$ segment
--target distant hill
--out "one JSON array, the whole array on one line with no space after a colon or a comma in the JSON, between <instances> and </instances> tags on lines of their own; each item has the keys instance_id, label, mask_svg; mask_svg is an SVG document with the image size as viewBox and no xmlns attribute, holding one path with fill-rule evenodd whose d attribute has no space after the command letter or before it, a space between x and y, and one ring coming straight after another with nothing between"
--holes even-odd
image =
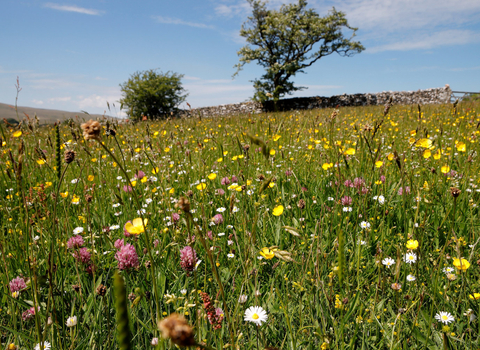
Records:
<instances>
[{"instance_id":1,"label":"distant hill","mask_svg":"<svg viewBox=\"0 0 480 350\"><path fill-rule=\"evenodd\" d=\"M63 121L69 119L74 119L77 115L80 121L92 119L101 118L103 115L93 114L88 115L82 112L70 112L58 110L27 107L17 106L18 114L18 119L13 105L6 104L0 103L0 121L3 121L4 118L8 120L13 118L19 122L28 116L33 119L36 114L39 119L40 124L52 124L58 121L62 122Z\"/></svg>"}]
</instances>

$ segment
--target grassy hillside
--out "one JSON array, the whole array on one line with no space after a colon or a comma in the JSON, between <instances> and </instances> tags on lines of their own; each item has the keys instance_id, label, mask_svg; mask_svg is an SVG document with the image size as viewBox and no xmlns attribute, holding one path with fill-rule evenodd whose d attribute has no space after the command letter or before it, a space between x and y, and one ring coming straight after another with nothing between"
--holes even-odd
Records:
<instances>
[{"instance_id":1,"label":"grassy hillside","mask_svg":"<svg viewBox=\"0 0 480 350\"><path fill-rule=\"evenodd\" d=\"M70 112L58 110L27 107L18 106L18 117L13 105L6 104L0 103L0 120L13 118L18 121L24 119L27 115L33 119L36 114L40 121L40 124L52 124L58 121L61 121L72 118L75 119L76 115L80 120L93 118L94 119L102 116L96 114L88 115L82 112Z\"/></svg>"}]
</instances>

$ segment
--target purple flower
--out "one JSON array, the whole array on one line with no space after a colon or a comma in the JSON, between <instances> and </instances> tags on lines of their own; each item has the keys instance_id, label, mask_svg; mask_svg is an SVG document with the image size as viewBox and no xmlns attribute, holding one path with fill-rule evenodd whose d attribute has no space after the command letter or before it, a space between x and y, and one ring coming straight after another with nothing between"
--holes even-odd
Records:
<instances>
[{"instance_id":1,"label":"purple flower","mask_svg":"<svg viewBox=\"0 0 480 350\"><path fill-rule=\"evenodd\" d=\"M345 197L341 198L341 204L344 206L348 206L352 205L353 201L353 199L352 198L348 196L343 196Z\"/></svg>"},{"instance_id":2,"label":"purple flower","mask_svg":"<svg viewBox=\"0 0 480 350\"><path fill-rule=\"evenodd\" d=\"M78 235L76 235L72 237L67 241L67 245L68 249L73 249L80 248L84 243L82 236Z\"/></svg>"},{"instance_id":3,"label":"purple flower","mask_svg":"<svg viewBox=\"0 0 480 350\"><path fill-rule=\"evenodd\" d=\"M131 193L133 191L132 187L128 185L124 185L123 187L123 191L129 193Z\"/></svg>"},{"instance_id":4,"label":"purple flower","mask_svg":"<svg viewBox=\"0 0 480 350\"><path fill-rule=\"evenodd\" d=\"M115 254L115 258L116 258L118 262L118 266L119 270L123 270L133 268L137 268L139 265L139 261L138 256L136 252L135 247L130 244L126 244L121 247L119 251Z\"/></svg>"},{"instance_id":5,"label":"purple flower","mask_svg":"<svg viewBox=\"0 0 480 350\"><path fill-rule=\"evenodd\" d=\"M344 186L349 187L354 187L354 185L352 181L351 180L347 180L344 182Z\"/></svg>"},{"instance_id":6,"label":"purple flower","mask_svg":"<svg viewBox=\"0 0 480 350\"><path fill-rule=\"evenodd\" d=\"M224 185L229 185L230 183L230 181L228 177L224 177L223 179L222 177L221 184Z\"/></svg>"},{"instance_id":7,"label":"purple flower","mask_svg":"<svg viewBox=\"0 0 480 350\"><path fill-rule=\"evenodd\" d=\"M218 213L220 214L216 214L212 219L213 222L217 225L222 224L224 221L222 214Z\"/></svg>"},{"instance_id":8,"label":"purple flower","mask_svg":"<svg viewBox=\"0 0 480 350\"><path fill-rule=\"evenodd\" d=\"M26 284L23 278L18 276L12 280L9 284L11 294L12 293L17 292L26 288L27 288Z\"/></svg>"},{"instance_id":9,"label":"purple flower","mask_svg":"<svg viewBox=\"0 0 480 350\"><path fill-rule=\"evenodd\" d=\"M174 213L171 215L171 219L173 222L174 223L178 222L180 218L180 215L178 213Z\"/></svg>"},{"instance_id":10,"label":"purple flower","mask_svg":"<svg viewBox=\"0 0 480 350\"><path fill-rule=\"evenodd\" d=\"M207 237L211 240L213 240L213 235L212 231L208 231L207 233Z\"/></svg>"},{"instance_id":11,"label":"purple flower","mask_svg":"<svg viewBox=\"0 0 480 350\"><path fill-rule=\"evenodd\" d=\"M406 186L404 190L401 186L398 190L397 194L399 195L403 195L405 191L405 194L410 194L410 187L408 186Z\"/></svg>"},{"instance_id":12,"label":"purple flower","mask_svg":"<svg viewBox=\"0 0 480 350\"><path fill-rule=\"evenodd\" d=\"M220 308L216 308L215 311L217 318L217 322L220 323L223 321L224 317L224 313L222 309Z\"/></svg>"},{"instance_id":13,"label":"purple flower","mask_svg":"<svg viewBox=\"0 0 480 350\"><path fill-rule=\"evenodd\" d=\"M385 183L386 179L387 178L383 175L380 176L380 181L383 183Z\"/></svg>"},{"instance_id":14,"label":"purple flower","mask_svg":"<svg viewBox=\"0 0 480 350\"><path fill-rule=\"evenodd\" d=\"M353 187L358 188L356 189L360 189L363 188L365 184L365 180L362 178L357 177L357 178L354 179L353 183Z\"/></svg>"},{"instance_id":15,"label":"purple flower","mask_svg":"<svg viewBox=\"0 0 480 350\"><path fill-rule=\"evenodd\" d=\"M190 272L194 270L197 262L197 258L195 250L191 247L189 246L185 246L180 252L180 262L181 266L186 272Z\"/></svg>"},{"instance_id":16,"label":"purple flower","mask_svg":"<svg viewBox=\"0 0 480 350\"><path fill-rule=\"evenodd\" d=\"M142 171L140 170L135 174L135 178L140 179L142 179L145 175L146 174Z\"/></svg>"},{"instance_id":17,"label":"purple flower","mask_svg":"<svg viewBox=\"0 0 480 350\"><path fill-rule=\"evenodd\" d=\"M87 264L89 263L91 259L91 255L87 248L83 247L85 248L81 248L77 251L73 253L74 258L81 262L85 264Z\"/></svg>"},{"instance_id":18,"label":"purple flower","mask_svg":"<svg viewBox=\"0 0 480 350\"><path fill-rule=\"evenodd\" d=\"M154 248L157 248L160 242L158 239L155 239L154 244Z\"/></svg>"},{"instance_id":19,"label":"purple flower","mask_svg":"<svg viewBox=\"0 0 480 350\"><path fill-rule=\"evenodd\" d=\"M238 177L237 179L236 175L232 175L231 181L234 182L238 182Z\"/></svg>"},{"instance_id":20,"label":"purple flower","mask_svg":"<svg viewBox=\"0 0 480 350\"><path fill-rule=\"evenodd\" d=\"M285 172L285 176L287 176L287 177L292 175L294 173L290 170L288 170Z\"/></svg>"},{"instance_id":21,"label":"purple flower","mask_svg":"<svg viewBox=\"0 0 480 350\"><path fill-rule=\"evenodd\" d=\"M35 314L35 309L36 308L32 307L31 308L22 313L22 317L23 321L26 321L32 318ZM40 307L38 307L38 312L40 309Z\"/></svg>"},{"instance_id":22,"label":"purple flower","mask_svg":"<svg viewBox=\"0 0 480 350\"><path fill-rule=\"evenodd\" d=\"M216 195L224 195L225 193L226 192L222 189L216 189L215 192Z\"/></svg>"},{"instance_id":23,"label":"purple flower","mask_svg":"<svg viewBox=\"0 0 480 350\"><path fill-rule=\"evenodd\" d=\"M124 239L119 239L115 241L114 245L116 249L121 249L122 246L123 248L124 244Z\"/></svg>"}]
</instances>

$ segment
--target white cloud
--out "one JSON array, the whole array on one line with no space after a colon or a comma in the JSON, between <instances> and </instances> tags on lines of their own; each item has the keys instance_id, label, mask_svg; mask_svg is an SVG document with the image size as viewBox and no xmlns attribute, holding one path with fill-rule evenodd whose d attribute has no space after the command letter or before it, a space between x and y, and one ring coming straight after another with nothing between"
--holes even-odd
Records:
<instances>
[{"instance_id":1,"label":"white cloud","mask_svg":"<svg viewBox=\"0 0 480 350\"><path fill-rule=\"evenodd\" d=\"M43 101L34 99L33 101L32 99L32 103L36 104L37 105L43 105L44 103Z\"/></svg>"},{"instance_id":2,"label":"white cloud","mask_svg":"<svg viewBox=\"0 0 480 350\"><path fill-rule=\"evenodd\" d=\"M99 15L103 14L103 11L101 11L93 9L89 9L80 7L73 5L63 5L52 3L46 3L45 2L44 7L50 8L56 10L68 12L72 12L90 15Z\"/></svg>"},{"instance_id":3,"label":"white cloud","mask_svg":"<svg viewBox=\"0 0 480 350\"><path fill-rule=\"evenodd\" d=\"M47 101L51 103L58 102L66 102L71 100L71 97L54 97L56 98L51 98Z\"/></svg>"},{"instance_id":4,"label":"white cloud","mask_svg":"<svg viewBox=\"0 0 480 350\"><path fill-rule=\"evenodd\" d=\"M184 25L198 28L213 29L214 29L214 27L210 25L208 25L201 23L185 21L180 19L166 17L160 16L153 16L153 17L156 21L160 23L167 24Z\"/></svg>"},{"instance_id":5,"label":"white cloud","mask_svg":"<svg viewBox=\"0 0 480 350\"><path fill-rule=\"evenodd\" d=\"M375 53L385 51L404 51L421 49L422 50L435 48L436 47L452 45L462 45L474 42L479 42L480 38L479 34L469 30L447 30L429 34L425 34L417 36L413 36L401 41L386 44L368 48L366 52L371 53Z\"/></svg>"}]
</instances>

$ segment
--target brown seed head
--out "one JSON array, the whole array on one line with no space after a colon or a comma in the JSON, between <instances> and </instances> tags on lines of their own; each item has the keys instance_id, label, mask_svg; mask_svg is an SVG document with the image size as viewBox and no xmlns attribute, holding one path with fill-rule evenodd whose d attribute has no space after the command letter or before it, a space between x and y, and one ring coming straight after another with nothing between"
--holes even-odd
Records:
<instances>
[{"instance_id":1,"label":"brown seed head","mask_svg":"<svg viewBox=\"0 0 480 350\"><path fill-rule=\"evenodd\" d=\"M186 213L189 213L190 211L190 204L189 200L185 197L180 197L179 201L175 204L175 207L180 209Z\"/></svg>"},{"instance_id":2,"label":"brown seed head","mask_svg":"<svg viewBox=\"0 0 480 350\"><path fill-rule=\"evenodd\" d=\"M100 139L101 127L100 123L96 121L90 120L88 122L81 124L81 127L83 131L83 135L86 140L92 139L96 139L98 140Z\"/></svg>"},{"instance_id":3,"label":"brown seed head","mask_svg":"<svg viewBox=\"0 0 480 350\"><path fill-rule=\"evenodd\" d=\"M169 316L158 323L158 327L161 332L163 337L171 340L175 344L181 347L185 347L192 346L196 344L196 342L194 338L194 334L192 329L183 316L174 313Z\"/></svg>"},{"instance_id":4,"label":"brown seed head","mask_svg":"<svg viewBox=\"0 0 480 350\"><path fill-rule=\"evenodd\" d=\"M456 187L451 187L450 189L451 195L455 198L456 198L460 195L461 191L461 190Z\"/></svg>"},{"instance_id":5,"label":"brown seed head","mask_svg":"<svg viewBox=\"0 0 480 350\"><path fill-rule=\"evenodd\" d=\"M67 150L64 154L64 161L68 164L74 161L76 154L76 152L72 150Z\"/></svg>"},{"instance_id":6,"label":"brown seed head","mask_svg":"<svg viewBox=\"0 0 480 350\"><path fill-rule=\"evenodd\" d=\"M396 291L397 291L401 289L401 284L397 283L393 283L391 286L392 289Z\"/></svg>"},{"instance_id":7,"label":"brown seed head","mask_svg":"<svg viewBox=\"0 0 480 350\"><path fill-rule=\"evenodd\" d=\"M297 206L301 209L304 209L306 205L306 203L304 199L300 199L298 203L297 202Z\"/></svg>"},{"instance_id":8,"label":"brown seed head","mask_svg":"<svg viewBox=\"0 0 480 350\"><path fill-rule=\"evenodd\" d=\"M106 287L102 284L101 285L97 287L96 292L99 296L105 296L107 291Z\"/></svg>"}]
</instances>

